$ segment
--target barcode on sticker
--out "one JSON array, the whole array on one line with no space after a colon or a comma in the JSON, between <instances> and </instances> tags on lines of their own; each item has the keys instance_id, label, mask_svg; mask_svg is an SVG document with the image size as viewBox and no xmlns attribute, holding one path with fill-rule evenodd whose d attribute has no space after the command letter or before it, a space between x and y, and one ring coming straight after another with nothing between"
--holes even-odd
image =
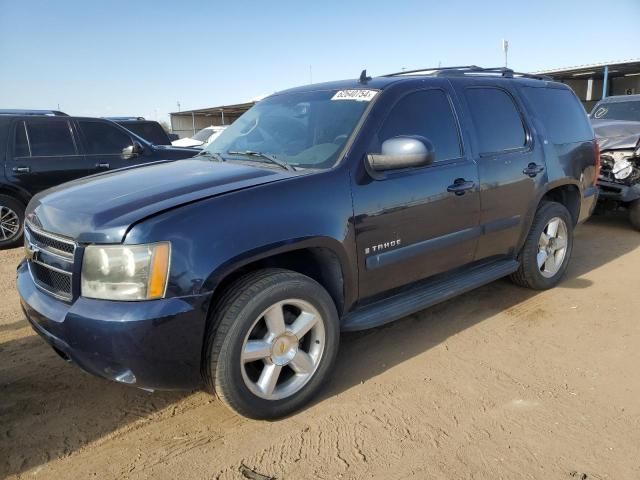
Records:
<instances>
[{"instance_id":1,"label":"barcode on sticker","mask_svg":"<svg viewBox=\"0 0 640 480\"><path fill-rule=\"evenodd\" d=\"M378 92L375 90L353 89L351 90L341 90L336 93L332 98L332 100L348 100L363 101L368 102L372 100Z\"/></svg>"}]
</instances>

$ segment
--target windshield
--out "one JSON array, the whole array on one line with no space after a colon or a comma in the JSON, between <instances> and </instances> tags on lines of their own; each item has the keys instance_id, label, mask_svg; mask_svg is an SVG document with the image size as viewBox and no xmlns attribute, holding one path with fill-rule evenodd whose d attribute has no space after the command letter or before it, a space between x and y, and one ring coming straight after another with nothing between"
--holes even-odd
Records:
<instances>
[{"instance_id":1,"label":"windshield","mask_svg":"<svg viewBox=\"0 0 640 480\"><path fill-rule=\"evenodd\" d=\"M228 158L230 152L250 152L268 154L295 167L308 168L329 168L334 165L343 147L355 128L376 91L370 91L365 101L356 95L348 96L341 96L335 91L316 91L276 95L262 100L239 118L205 149L212 153L216 153ZM250 158L255 161L262 161L255 155Z\"/></svg>"},{"instance_id":2,"label":"windshield","mask_svg":"<svg viewBox=\"0 0 640 480\"><path fill-rule=\"evenodd\" d=\"M640 101L626 101L624 102L617 102L603 103L597 106L591 114L592 118L597 119L622 120L631 121L640 121Z\"/></svg>"}]
</instances>

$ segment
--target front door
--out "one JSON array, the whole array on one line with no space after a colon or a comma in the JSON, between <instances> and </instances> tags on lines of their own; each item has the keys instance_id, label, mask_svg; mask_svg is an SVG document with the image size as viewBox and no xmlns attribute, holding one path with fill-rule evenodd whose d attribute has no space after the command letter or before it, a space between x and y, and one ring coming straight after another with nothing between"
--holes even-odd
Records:
<instances>
[{"instance_id":1,"label":"front door","mask_svg":"<svg viewBox=\"0 0 640 480\"><path fill-rule=\"evenodd\" d=\"M400 96L387 117L382 121L367 153L378 153L383 141L397 136L416 135L428 138L434 146L436 154L435 162L428 167L390 171L378 180L366 175L355 175L353 193L360 280L359 297L363 299L468 264L473 260L480 230L479 225L480 208L477 166L465 153L453 101L445 85L443 87L412 91Z\"/></svg>"},{"instance_id":2,"label":"front door","mask_svg":"<svg viewBox=\"0 0 640 480\"><path fill-rule=\"evenodd\" d=\"M92 173L98 173L134 165L141 162L136 161L136 155L132 154L133 142L133 138L123 129L119 126L109 121L102 120L80 119L78 124L81 135L82 141L85 147L87 157L91 162Z\"/></svg>"}]
</instances>

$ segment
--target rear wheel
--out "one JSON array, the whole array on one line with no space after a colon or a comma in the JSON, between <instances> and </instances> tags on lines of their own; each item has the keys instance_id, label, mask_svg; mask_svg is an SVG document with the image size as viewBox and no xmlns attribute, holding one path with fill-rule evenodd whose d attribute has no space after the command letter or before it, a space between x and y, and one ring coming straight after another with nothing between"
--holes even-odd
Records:
<instances>
[{"instance_id":1,"label":"rear wheel","mask_svg":"<svg viewBox=\"0 0 640 480\"><path fill-rule=\"evenodd\" d=\"M635 229L640 231L640 199L639 199L629 204L628 209L629 213L629 217L631 224Z\"/></svg>"},{"instance_id":2,"label":"rear wheel","mask_svg":"<svg viewBox=\"0 0 640 480\"><path fill-rule=\"evenodd\" d=\"M544 202L538 210L526 241L520 255L520 267L510 278L518 285L537 290L543 290L551 288L558 284L566 271L572 250L573 242L573 223L569 212L563 205L555 202Z\"/></svg>"},{"instance_id":3,"label":"rear wheel","mask_svg":"<svg viewBox=\"0 0 640 480\"><path fill-rule=\"evenodd\" d=\"M334 303L324 288L309 277L287 270L269 269L252 273L240 279L224 294L212 320L214 327L207 338L205 376L207 387L232 409L244 416L264 419L281 417L295 411L311 400L331 371L337 354L339 339L338 317Z\"/></svg>"},{"instance_id":4,"label":"rear wheel","mask_svg":"<svg viewBox=\"0 0 640 480\"><path fill-rule=\"evenodd\" d=\"M22 240L24 216L25 212L25 206L20 202L12 197L5 195L0 195L0 249L15 247L21 244Z\"/></svg>"}]
</instances>

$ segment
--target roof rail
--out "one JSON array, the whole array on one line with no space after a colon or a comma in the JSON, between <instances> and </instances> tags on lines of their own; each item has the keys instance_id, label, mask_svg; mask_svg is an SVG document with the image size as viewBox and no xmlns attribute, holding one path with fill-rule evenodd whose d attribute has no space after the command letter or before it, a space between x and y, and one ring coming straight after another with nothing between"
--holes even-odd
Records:
<instances>
[{"instance_id":1,"label":"roof rail","mask_svg":"<svg viewBox=\"0 0 640 480\"><path fill-rule=\"evenodd\" d=\"M439 76L452 76L475 75L494 75L506 78L512 78L516 77L550 81L554 79L545 75L517 72L511 69L504 67L493 67L485 68L474 65L467 66L446 67L426 68L397 72L385 75L387 77L408 75L417 74Z\"/></svg>"},{"instance_id":2,"label":"roof rail","mask_svg":"<svg viewBox=\"0 0 640 480\"><path fill-rule=\"evenodd\" d=\"M23 109L0 109L0 115L11 115L34 116L69 116L65 113L57 110L45 110Z\"/></svg>"},{"instance_id":3,"label":"roof rail","mask_svg":"<svg viewBox=\"0 0 640 480\"><path fill-rule=\"evenodd\" d=\"M118 117L100 117L102 118L114 121L118 121L137 120L145 120L145 118L141 116L120 116Z\"/></svg>"}]
</instances>

